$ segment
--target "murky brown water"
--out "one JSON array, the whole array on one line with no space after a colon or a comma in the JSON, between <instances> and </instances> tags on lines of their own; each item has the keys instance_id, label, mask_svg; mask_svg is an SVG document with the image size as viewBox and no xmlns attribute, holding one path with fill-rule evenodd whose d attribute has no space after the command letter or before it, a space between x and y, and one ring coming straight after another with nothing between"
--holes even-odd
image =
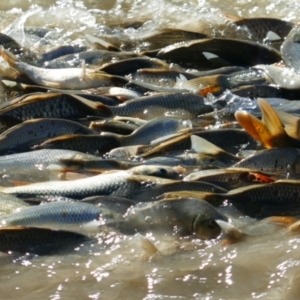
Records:
<instances>
[{"instance_id":1,"label":"murky brown water","mask_svg":"<svg viewBox=\"0 0 300 300\"><path fill-rule=\"evenodd\" d=\"M280 227L240 216L230 207L223 210L234 219L237 225L252 236L240 243L224 247L218 242L206 242L190 239L177 240L169 236L119 236L113 233L103 241L99 236L98 243L87 243L72 253L63 253L58 256L35 257L29 256L18 257L2 253L0 259L0 299L257 299L300 299L300 237L290 236ZM82 44L86 42L85 33L96 35L100 32L124 35L131 39L148 34L158 28L171 27L190 29L201 28L200 32L213 33L220 35L227 30L234 30L222 16L222 13L247 17L261 16L276 17L294 21L300 20L300 3L296 1L271 0L207 1L203 0L193 1L176 0L172 1L156 0L79 1L65 0L58 1L48 0L12 0L0 2L0 29L15 38L19 43L41 51L54 46L71 43ZM24 39L23 25L51 28L56 31L48 37L46 44L34 40ZM148 21L138 30L131 29L124 32L110 32L109 27L137 21Z\"/></svg>"}]
</instances>

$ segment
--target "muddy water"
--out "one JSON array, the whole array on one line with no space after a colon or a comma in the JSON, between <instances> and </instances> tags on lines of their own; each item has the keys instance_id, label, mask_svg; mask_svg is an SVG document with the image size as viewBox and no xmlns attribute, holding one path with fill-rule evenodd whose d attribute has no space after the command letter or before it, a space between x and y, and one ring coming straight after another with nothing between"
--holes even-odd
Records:
<instances>
[{"instance_id":1,"label":"muddy water","mask_svg":"<svg viewBox=\"0 0 300 300\"><path fill-rule=\"evenodd\" d=\"M85 243L73 251L50 256L15 255L0 254L0 299L300 299L300 237L287 234L284 228L265 222L259 222L240 215L231 206L221 209L242 229L249 235L243 242L225 246L221 244L219 240L206 242L191 238L178 239L170 235L122 236L112 232L104 237L100 235L97 240ZM183 28L221 36L228 31L237 30L224 18L224 14L245 17L265 16L281 18L297 22L300 18L300 3L296 1L271 0L207 1L203 0L193 1L173 0L175 1L151 0L132 1L128 0L107 1L37 0L12 0L0 2L0 29L13 37L23 45L42 52L54 46L71 43L76 44L88 44L85 33L96 35L105 34L115 37L133 41L156 30L167 27ZM24 25L49 28L53 30L42 42L24 35ZM130 29L123 31L117 28L113 30L117 25L128 24L137 21L146 22L140 29Z\"/></svg>"}]
</instances>

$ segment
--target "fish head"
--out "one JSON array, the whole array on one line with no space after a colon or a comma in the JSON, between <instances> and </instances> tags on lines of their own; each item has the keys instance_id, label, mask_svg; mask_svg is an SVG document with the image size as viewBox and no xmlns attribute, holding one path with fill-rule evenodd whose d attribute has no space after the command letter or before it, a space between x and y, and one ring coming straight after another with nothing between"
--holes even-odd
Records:
<instances>
[{"instance_id":1,"label":"fish head","mask_svg":"<svg viewBox=\"0 0 300 300\"><path fill-rule=\"evenodd\" d=\"M217 238L221 233L221 228L218 224L215 219L211 218L204 214L200 213L198 214L197 214L194 220L192 225L192 229L196 236L199 238L204 240Z\"/></svg>"}]
</instances>

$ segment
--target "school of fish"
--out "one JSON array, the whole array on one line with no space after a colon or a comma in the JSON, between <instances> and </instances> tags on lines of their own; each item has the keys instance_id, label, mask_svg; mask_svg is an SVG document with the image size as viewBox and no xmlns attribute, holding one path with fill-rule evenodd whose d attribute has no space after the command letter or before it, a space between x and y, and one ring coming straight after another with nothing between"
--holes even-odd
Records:
<instances>
[{"instance_id":1,"label":"school of fish","mask_svg":"<svg viewBox=\"0 0 300 300\"><path fill-rule=\"evenodd\" d=\"M164 254L147 236L170 236L179 242L186 237L217 243L223 247L255 238L239 227L239 219L231 214L226 214L226 207L234 207L243 217L274 224L287 234L300 234L300 24L273 18L243 18L228 16L228 21L236 30L226 32L222 38L205 33L175 28L166 29L134 42L127 39L88 35L85 45L63 45L42 53L22 46L11 36L0 32L0 87L2 98L0 107L0 251L6 253L30 253L40 255L71 253L80 245L108 238L112 232L121 236L142 236L148 243L149 255ZM52 29L25 27L27 34L43 40ZM141 27L143 23L124 24L124 29Z\"/></svg>"}]
</instances>

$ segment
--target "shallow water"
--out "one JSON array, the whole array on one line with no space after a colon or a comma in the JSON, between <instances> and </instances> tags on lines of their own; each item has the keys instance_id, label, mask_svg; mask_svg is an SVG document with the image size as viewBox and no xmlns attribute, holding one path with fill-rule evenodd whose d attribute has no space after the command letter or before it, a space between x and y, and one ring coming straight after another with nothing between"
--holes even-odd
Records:
<instances>
[{"instance_id":1,"label":"shallow water","mask_svg":"<svg viewBox=\"0 0 300 300\"><path fill-rule=\"evenodd\" d=\"M0 299L172 299L300 299L300 237L287 234L284 228L265 222L260 222L241 216L231 206L223 209L249 236L243 242L223 247L219 240L206 242L191 238L180 239L167 235L156 236L150 235L120 236L114 232L103 238L99 236L97 240L85 243L73 251L51 256L24 256L0 254ZM85 33L97 36L103 34L126 41L134 41L157 30L169 27L194 30L222 37L225 32L236 32L236 28L225 18L223 14L244 17L269 16L296 22L300 19L299 1L267 0L211 1L156 0L79 1L65 0L58 1L50 0L13 0L0 3L1 31L12 36L21 44L41 52L58 45L64 45L69 43L89 45ZM36 40L24 35L24 25L29 26L45 27L53 31L42 40ZM141 28L122 30L117 25L129 24L137 21L145 22Z\"/></svg>"}]
</instances>

